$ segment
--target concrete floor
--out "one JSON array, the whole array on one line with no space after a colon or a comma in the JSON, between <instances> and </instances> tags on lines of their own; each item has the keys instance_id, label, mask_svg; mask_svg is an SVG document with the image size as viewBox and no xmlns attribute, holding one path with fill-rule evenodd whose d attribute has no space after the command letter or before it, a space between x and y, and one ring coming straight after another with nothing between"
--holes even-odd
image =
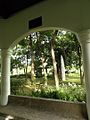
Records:
<instances>
[{"instance_id":1,"label":"concrete floor","mask_svg":"<svg viewBox=\"0 0 90 120\"><path fill-rule=\"evenodd\" d=\"M62 116L58 113L51 112L49 111L45 111L43 110L41 111L37 109L31 109L33 108L29 109L31 108L28 109L27 107L23 106L16 106L9 105L2 107L1 105L0 108L0 114L1 112L0 116L0 120L87 120L85 119L81 119L77 117L75 118L69 118L65 116ZM12 116L13 118L12 119L8 117Z\"/></svg>"}]
</instances>

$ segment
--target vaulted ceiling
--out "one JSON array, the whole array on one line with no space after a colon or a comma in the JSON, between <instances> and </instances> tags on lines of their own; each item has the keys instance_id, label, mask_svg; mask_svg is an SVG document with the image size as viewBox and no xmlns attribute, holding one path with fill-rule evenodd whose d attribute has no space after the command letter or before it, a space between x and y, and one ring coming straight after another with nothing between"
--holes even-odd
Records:
<instances>
[{"instance_id":1,"label":"vaulted ceiling","mask_svg":"<svg viewBox=\"0 0 90 120\"><path fill-rule=\"evenodd\" d=\"M21 11L21 10L34 5L44 0L0 0L0 18L2 18L6 19L16 13L20 11Z\"/></svg>"}]
</instances>

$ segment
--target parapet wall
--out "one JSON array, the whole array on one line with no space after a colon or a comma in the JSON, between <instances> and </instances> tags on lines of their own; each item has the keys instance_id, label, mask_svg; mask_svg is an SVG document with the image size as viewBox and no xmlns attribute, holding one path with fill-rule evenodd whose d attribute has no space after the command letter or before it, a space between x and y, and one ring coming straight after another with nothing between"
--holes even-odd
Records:
<instances>
[{"instance_id":1,"label":"parapet wall","mask_svg":"<svg viewBox=\"0 0 90 120\"><path fill-rule=\"evenodd\" d=\"M86 104L84 103L76 102L78 103L73 102L69 102L57 100L51 99L38 98L28 97L24 96L26 97L16 96L9 96L9 103L7 104L16 105L28 107L28 109L31 108L40 110L44 111L48 111L53 112L57 114L61 114L61 116L67 117L67 116L71 118L74 118L87 119L87 115Z\"/></svg>"}]
</instances>

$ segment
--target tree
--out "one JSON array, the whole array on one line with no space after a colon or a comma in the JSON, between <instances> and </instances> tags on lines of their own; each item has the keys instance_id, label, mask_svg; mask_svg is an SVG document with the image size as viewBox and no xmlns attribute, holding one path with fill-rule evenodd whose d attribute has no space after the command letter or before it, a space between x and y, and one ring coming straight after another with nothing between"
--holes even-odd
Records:
<instances>
[{"instance_id":1,"label":"tree","mask_svg":"<svg viewBox=\"0 0 90 120\"><path fill-rule=\"evenodd\" d=\"M17 73L18 74L19 74L18 71L18 69L22 69L23 68L25 64L23 62L25 58L24 54L23 53L24 50L23 50L21 45L17 44L13 49L12 51L11 60L11 72L13 75L13 69L16 69Z\"/></svg>"},{"instance_id":2,"label":"tree","mask_svg":"<svg viewBox=\"0 0 90 120\"><path fill-rule=\"evenodd\" d=\"M51 42L51 52L53 65L54 75L55 81L56 89L59 89L59 80L57 72L57 68L55 56L54 46L55 38L56 40L57 31L54 31L52 35Z\"/></svg>"},{"instance_id":3,"label":"tree","mask_svg":"<svg viewBox=\"0 0 90 120\"><path fill-rule=\"evenodd\" d=\"M72 69L73 65L76 69L80 68L80 75L83 76L81 66L82 68L82 62L81 49L76 37L75 34L71 33L70 31L58 30L48 30L46 31L41 31L32 33L21 41L19 43L13 51L14 51L12 59L12 66L17 68L25 68L26 73L26 77L27 75L28 66L30 66L29 68L31 67L29 75L30 73L31 77L31 80L34 81L35 77L42 77L44 81L44 84L47 85L47 79L49 74L48 69L54 71L51 73L55 73L53 74L55 82L55 83L57 90L59 87L59 79L61 80L65 80L65 70L68 69ZM81 83L83 82L82 80ZM53 70L52 68L53 66ZM27 77L26 78L27 80Z\"/></svg>"},{"instance_id":4,"label":"tree","mask_svg":"<svg viewBox=\"0 0 90 120\"><path fill-rule=\"evenodd\" d=\"M31 56L31 77L32 83L34 81L35 77L35 72L34 65L35 67L34 63L35 55L34 54L33 41L34 38L32 34L30 34L29 38L30 42L29 40L29 45Z\"/></svg>"},{"instance_id":5,"label":"tree","mask_svg":"<svg viewBox=\"0 0 90 120\"><path fill-rule=\"evenodd\" d=\"M80 71L80 76L81 84L84 84L85 83L84 78L84 74L83 65L82 56L82 52L80 44L78 42L76 43L77 45L77 51L79 63L78 64Z\"/></svg>"},{"instance_id":6,"label":"tree","mask_svg":"<svg viewBox=\"0 0 90 120\"><path fill-rule=\"evenodd\" d=\"M63 82L66 78L65 77L65 70L64 59L62 55L61 56L60 60L61 58L61 78Z\"/></svg>"},{"instance_id":7,"label":"tree","mask_svg":"<svg viewBox=\"0 0 90 120\"><path fill-rule=\"evenodd\" d=\"M79 67L80 71L80 77L81 83L85 82L83 80L84 76L84 72L82 70L82 63L83 65L82 60L82 56L81 47L75 34L69 31L65 31L59 30L57 37L57 46L56 44L58 51L62 52L61 53L64 57L65 65L67 69L69 66L69 69L72 68L73 65L77 70Z\"/></svg>"}]
</instances>

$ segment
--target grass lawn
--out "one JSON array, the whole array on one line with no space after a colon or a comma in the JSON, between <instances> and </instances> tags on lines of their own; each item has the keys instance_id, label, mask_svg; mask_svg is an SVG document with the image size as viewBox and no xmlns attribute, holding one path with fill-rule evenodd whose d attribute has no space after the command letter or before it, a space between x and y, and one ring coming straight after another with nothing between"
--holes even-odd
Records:
<instances>
[{"instance_id":1,"label":"grass lawn","mask_svg":"<svg viewBox=\"0 0 90 120\"><path fill-rule=\"evenodd\" d=\"M66 81L69 82L74 82L80 84L81 83L80 80L80 75L77 73L69 73L71 74L67 74L66 77Z\"/></svg>"},{"instance_id":2,"label":"grass lawn","mask_svg":"<svg viewBox=\"0 0 90 120\"><path fill-rule=\"evenodd\" d=\"M72 83L81 84L80 77L79 73L69 73L71 74L66 74L66 80L64 81L60 81L60 83L70 83L68 82ZM55 85L54 80L54 78L49 78L48 81L48 85L53 86ZM42 82L42 79L41 80Z\"/></svg>"}]
</instances>

